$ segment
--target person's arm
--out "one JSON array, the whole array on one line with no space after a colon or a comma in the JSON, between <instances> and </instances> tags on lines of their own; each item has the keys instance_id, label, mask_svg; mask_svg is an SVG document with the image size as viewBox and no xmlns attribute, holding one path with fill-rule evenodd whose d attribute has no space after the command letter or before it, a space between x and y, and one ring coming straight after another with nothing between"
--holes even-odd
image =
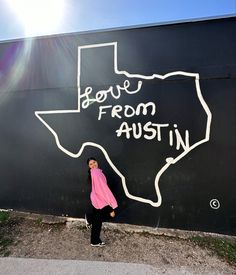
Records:
<instances>
[{"instance_id":1,"label":"person's arm","mask_svg":"<svg viewBox=\"0 0 236 275\"><path fill-rule=\"evenodd\" d=\"M107 183L105 176L98 171L92 171L92 177L94 184L95 191L98 195L104 199L104 201L114 209L118 207L118 205L116 200L114 196L108 186Z\"/></svg>"}]
</instances>

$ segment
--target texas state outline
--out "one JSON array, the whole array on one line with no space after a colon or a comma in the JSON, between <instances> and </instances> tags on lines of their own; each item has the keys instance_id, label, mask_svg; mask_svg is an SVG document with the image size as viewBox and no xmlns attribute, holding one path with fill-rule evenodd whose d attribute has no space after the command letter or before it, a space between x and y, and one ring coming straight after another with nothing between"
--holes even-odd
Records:
<instances>
[{"instance_id":1,"label":"texas state outline","mask_svg":"<svg viewBox=\"0 0 236 275\"><path fill-rule=\"evenodd\" d=\"M193 73L181 71L176 71L165 74L166 75L155 74L148 76L143 75L139 74L131 74L126 71L122 71L118 69L117 60L117 42L112 42L108 43L96 44L81 46L78 47L78 73L77 77L78 97L78 105L77 109L67 110L57 110L39 111L35 111L36 116L54 136L57 147L63 152L69 156L73 158L79 158L83 152L86 146L90 146L95 147L101 150L105 157L107 161L115 173L121 178L122 186L127 197L140 202L149 204L154 207L159 207L162 202L162 197L160 192L159 183L161 175L167 170L170 165L176 163L192 150L198 146L204 143L209 141L210 135L210 128L211 124L212 116L211 112L204 99L202 95L199 82L200 78L198 73ZM50 126L40 115L47 114L80 113L80 93L81 89L80 87L81 57L81 50L86 49L100 47L106 47L108 46L113 46L114 52L114 70L115 74L119 75L123 75L130 78L138 78L148 80L155 79L155 78L163 80L169 77L179 75L191 77L195 78L195 83L197 95L200 102L207 116L206 129L204 138L195 143L185 150L175 158L167 158L164 166L157 172L154 183L156 193L157 197L157 202L130 194L127 187L126 183L126 179L114 164L111 158L108 154L104 147L99 144L92 142L84 142L77 153L74 153L68 150L61 145L58 135Z\"/></svg>"}]
</instances>

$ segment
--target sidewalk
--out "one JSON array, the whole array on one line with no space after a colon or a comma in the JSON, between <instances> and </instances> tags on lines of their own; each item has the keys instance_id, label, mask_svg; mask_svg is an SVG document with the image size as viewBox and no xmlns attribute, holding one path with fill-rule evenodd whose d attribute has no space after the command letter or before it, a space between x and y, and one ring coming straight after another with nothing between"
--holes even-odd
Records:
<instances>
[{"instance_id":1,"label":"sidewalk","mask_svg":"<svg viewBox=\"0 0 236 275\"><path fill-rule=\"evenodd\" d=\"M131 263L111 262L90 261L68 260L53 260L41 259L19 258L0 258L0 275L60 275L122 275L157 275L161 274L170 275L182 274L186 275L199 274L215 275L226 274L218 271L211 267L210 267L202 273L188 267L173 268L169 267L163 268L156 268L146 264L135 264Z\"/></svg>"},{"instance_id":2,"label":"sidewalk","mask_svg":"<svg viewBox=\"0 0 236 275\"><path fill-rule=\"evenodd\" d=\"M132 264L126 263L90 261L68 260L51 260L41 259L7 258L0 258L0 275L21 275L25 274L30 275L54 275L58 274L63 275L77 275L83 274L90 275L110 275L127 274L139 275L151 274L149 275L159 274L157 269L149 265L143 264ZM165 273L168 274L175 274L173 273Z\"/></svg>"}]
</instances>

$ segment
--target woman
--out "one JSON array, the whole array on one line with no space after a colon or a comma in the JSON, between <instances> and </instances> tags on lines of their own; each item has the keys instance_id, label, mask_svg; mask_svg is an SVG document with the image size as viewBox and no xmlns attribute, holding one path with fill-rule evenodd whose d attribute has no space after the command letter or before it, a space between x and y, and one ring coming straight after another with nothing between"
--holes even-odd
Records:
<instances>
[{"instance_id":1,"label":"woman","mask_svg":"<svg viewBox=\"0 0 236 275\"><path fill-rule=\"evenodd\" d=\"M89 181L91 182L92 186L90 197L93 208L93 215L85 215L86 224L87 228L91 228L91 246L103 246L106 244L100 239L100 235L102 226L102 222L110 218L115 218L115 213L114 209L118 207L117 202L111 191L108 186L106 178L101 169L98 168L98 161L94 158L90 158L86 161L89 168Z\"/></svg>"}]
</instances>

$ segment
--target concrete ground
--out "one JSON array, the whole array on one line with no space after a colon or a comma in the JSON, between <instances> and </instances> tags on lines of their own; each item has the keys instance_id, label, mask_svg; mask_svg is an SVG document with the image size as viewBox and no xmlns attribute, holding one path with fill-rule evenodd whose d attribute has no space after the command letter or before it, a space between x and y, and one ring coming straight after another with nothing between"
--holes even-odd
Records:
<instances>
[{"instance_id":1,"label":"concrete ground","mask_svg":"<svg viewBox=\"0 0 236 275\"><path fill-rule=\"evenodd\" d=\"M230 264L211 251L200 247L191 241L191 236L209 236L208 233L167 229L153 228L123 224L111 224L105 223L102 232L102 239L108 244L104 247L90 247L90 231L86 229L85 224L83 219L75 219L24 213L12 213L10 220L1 226L1 235L13 241L4 250L0 251L0 256L9 256L0 258L0 274L6 275L11 274L30 274L63 274L113 274L171 274L223 274L227 275L236 274L236 266ZM225 236L217 234L209 234L213 237L236 240L234 236Z\"/></svg>"},{"instance_id":2,"label":"concrete ground","mask_svg":"<svg viewBox=\"0 0 236 275\"><path fill-rule=\"evenodd\" d=\"M146 264L136 264L130 263L110 262L90 261L68 260L55 260L15 258L0 258L0 274L3 275L50 275L85 275L121 275L156 275L161 274L172 275L183 274L187 275L194 274L211 274L213 275L222 274L222 273L209 267L209 270L205 270L204 273L200 273L195 269L187 267L173 268L168 267L164 268L156 268Z\"/></svg>"}]
</instances>

